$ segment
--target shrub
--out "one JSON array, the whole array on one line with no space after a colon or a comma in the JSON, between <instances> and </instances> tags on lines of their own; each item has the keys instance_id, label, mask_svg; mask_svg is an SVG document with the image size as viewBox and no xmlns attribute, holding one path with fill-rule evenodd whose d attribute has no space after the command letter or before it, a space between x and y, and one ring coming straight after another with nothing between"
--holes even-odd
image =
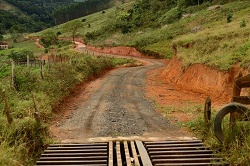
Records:
<instances>
[{"instance_id":1,"label":"shrub","mask_svg":"<svg viewBox=\"0 0 250 166\"><path fill-rule=\"evenodd\" d=\"M231 12L230 11L227 15L227 23L230 23L231 22L233 17L233 13Z\"/></svg>"},{"instance_id":2,"label":"shrub","mask_svg":"<svg viewBox=\"0 0 250 166\"><path fill-rule=\"evenodd\" d=\"M169 24L174 22L175 21L180 19L182 15L182 10L181 12L180 8L176 7L174 8L173 8L164 14L160 19L161 22L163 23L167 23Z\"/></svg>"},{"instance_id":3,"label":"shrub","mask_svg":"<svg viewBox=\"0 0 250 166\"><path fill-rule=\"evenodd\" d=\"M58 36L62 34L59 30L56 34Z\"/></svg>"},{"instance_id":4,"label":"shrub","mask_svg":"<svg viewBox=\"0 0 250 166\"><path fill-rule=\"evenodd\" d=\"M246 27L247 24L246 19L242 19L242 21L240 23L240 27Z\"/></svg>"}]
</instances>

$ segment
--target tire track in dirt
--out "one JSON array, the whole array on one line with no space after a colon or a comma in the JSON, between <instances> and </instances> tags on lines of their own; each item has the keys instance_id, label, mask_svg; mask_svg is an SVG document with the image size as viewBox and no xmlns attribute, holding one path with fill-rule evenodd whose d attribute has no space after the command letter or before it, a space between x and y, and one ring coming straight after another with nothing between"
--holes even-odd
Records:
<instances>
[{"instance_id":1,"label":"tire track in dirt","mask_svg":"<svg viewBox=\"0 0 250 166\"><path fill-rule=\"evenodd\" d=\"M155 111L154 104L146 99L144 95L145 93L145 85L146 73L150 70L164 66L164 64L156 60L148 59L144 59L142 60L147 61L148 65L136 67L118 69L110 73L104 78L100 87L94 91L92 95L85 101L78 103L77 109L71 114L70 118L64 120L57 128L57 132L51 135L56 135L56 139L63 142L82 142L88 138L99 137L116 137L121 136L128 137L132 136L153 137L171 137L186 136L182 133L165 118L162 115Z\"/></svg>"}]
</instances>

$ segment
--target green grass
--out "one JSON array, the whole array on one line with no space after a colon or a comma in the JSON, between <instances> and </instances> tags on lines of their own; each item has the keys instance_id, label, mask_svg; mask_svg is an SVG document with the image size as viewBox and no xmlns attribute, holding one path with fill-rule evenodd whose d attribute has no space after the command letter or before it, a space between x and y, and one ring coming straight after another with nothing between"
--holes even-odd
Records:
<instances>
[{"instance_id":1,"label":"green grass","mask_svg":"<svg viewBox=\"0 0 250 166\"><path fill-rule=\"evenodd\" d=\"M174 50L172 48L172 43L170 43L170 42L166 40L167 41L161 41L153 44L147 45L148 46L144 47L144 50L148 50L159 54L160 57L165 58L171 59L171 58L174 54Z\"/></svg>"},{"instance_id":2,"label":"green grass","mask_svg":"<svg viewBox=\"0 0 250 166\"><path fill-rule=\"evenodd\" d=\"M8 57L4 55L0 55L0 62L1 61L8 59L6 58ZM2 53L0 50L0 54ZM4 54L5 54L5 53L4 52Z\"/></svg>"},{"instance_id":3,"label":"green grass","mask_svg":"<svg viewBox=\"0 0 250 166\"><path fill-rule=\"evenodd\" d=\"M250 26L248 23L245 27L241 28L240 25L241 20L246 17L246 14L250 12L250 4L235 2L232 8L232 4L225 5L223 9L234 9L233 7L242 6L240 5L245 4L245 9L234 13L233 21L231 23L227 23L222 11L218 11L214 14L217 14L218 20L214 22L210 22L203 25L203 29L196 33L192 33L179 36L173 40L173 44L178 45L178 55L183 61L185 66L195 63L202 63L215 68L222 70L228 70L235 64L240 63L243 67L247 67L250 64L246 62L250 59L246 56L249 55L249 45L248 47L250 41L249 37L250 33ZM189 44L189 48L185 48L186 44ZM243 52L242 53L242 48L245 48Z\"/></svg>"},{"instance_id":4,"label":"green grass","mask_svg":"<svg viewBox=\"0 0 250 166\"><path fill-rule=\"evenodd\" d=\"M0 165L7 165L11 166L20 165L33 165L46 145L52 141L48 137L48 130L47 126L53 114L52 109L54 105L59 104L62 99L69 94L74 87L78 84L88 80L89 78L96 77L104 71L126 63L133 63L135 60L127 59L119 59L103 57L96 57L78 53L71 51L70 59L66 62L60 63L51 63L50 66L46 65L44 66L43 71L44 79L41 78L39 68L29 68L22 66L16 66L16 89L11 88L11 66L7 65L4 67L0 66L0 110L5 110L5 106L3 100L3 88L7 93L7 98L13 120L12 124L8 124L5 113L3 111L0 115L0 150L2 155L0 155ZM39 118L34 117L35 110L32 95L34 93L34 98L38 112Z\"/></svg>"},{"instance_id":5,"label":"green grass","mask_svg":"<svg viewBox=\"0 0 250 166\"><path fill-rule=\"evenodd\" d=\"M200 63L222 70L229 70L233 65L238 63L243 67L248 68L249 64L249 56L243 56L245 55L249 55L249 50L247 44L249 42L250 26L250 21L248 15L250 11L250 5L248 1L236 1L223 5L220 9L214 10L206 10L207 3L198 10L190 9L191 12L196 11L191 15L171 24L167 24L154 28L142 28L136 29L131 32L123 35L120 30L114 29L114 21L118 12L123 8L123 12L132 7L133 2L125 3L118 8L114 7L105 11L105 13L97 13L84 17L85 21L83 26L78 33L78 37L84 37L85 34L90 33L95 36L95 40L88 40L88 44L101 47L110 46L117 46L121 45L126 46L132 46L147 54L152 54L158 57L165 58L171 58L174 53L172 48L175 44L178 49L178 57L183 60L183 65L188 66L195 63ZM63 32L61 36L70 37L70 33L63 30L63 25L60 25L51 29L56 32L58 31ZM233 12L232 22L227 23L226 17L228 12ZM246 20L246 27L240 27L241 23L243 19ZM241 52L242 48L247 48L244 53ZM187 50L185 47L188 44L190 46ZM90 24L90 28L87 26ZM83 18L78 19L82 20Z\"/></svg>"},{"instance_id":6,"label":"green grass","mask_svg":"<svg viewBox=\"0 0 250 166\"><path fill-rule=\"evenodd\" d=\"M112 22L113 22L116 17L117 6L112 7L112 8L105 10L105 13L99 12L92 14L78 19L76 20L81 20L83 25L78 31L78 35L79 37L83 37L86 33L91 32L97 31L98 30L102 27L107 26ZM40 35L46 31L48 30L52 30L55 32L60 32L62 33L61 37L71 37L71 33L67 31L65 31L63 27L63 26L68 23L65 23L48 29L38 33L32 34L30 35ZM131 2L126 2L128 3L121 4L119 7L119 8L123 8L124 10L131 7L134 4ZM82 21L84 18L85 20L86 21ZM90 28L89 26L90 24Z\"/></svg>"},{"instance_id":7,"label":"green grass","mask_svg":"<svg viewBox=\"0 0 250 166\"><path fill-rule=\"evenodd\" d=\"M224 140L225 140L223 144L219 142L216 138L214 134L213 125L214 115L215 117L216 112L214 109L212 112L212 119L210 123L211 124L206 124L203 119L203 112L198 113L198 118L192 121L185 124L185 125L201 139L204 140L206 145L210 147L214 150L221 156L226 159L227 163L228 161L230 165L249 165L250 163L249 157L250 147L250 134L249 121L236 121L236 123L233 129L232 130L229 126L229 115L224 118L222 126L224 135L225 136Z\"/></svg>"},{"instance_id":8,"label":"green grass","mask_svg":"<svg viewBox=\"0 0 250 166\"><path fill-rule=\"evenodd\" d=\"M5 59L5 56L9 54L12 51L17 51L17 52L21 50L29 50L33 52L35 56L38 56L42 54L43 52L44 54L44 49L42 48L38 48L35 44L35 40L32 40L26 37L22 36L21 36L17 38L17 42L13 42L13 40L12 38L8 38L7 41L9 45L9 49L7 50L0 50L0 59ZM10 35L9 37L11 37Z\"/></svg>"}]
</instances>

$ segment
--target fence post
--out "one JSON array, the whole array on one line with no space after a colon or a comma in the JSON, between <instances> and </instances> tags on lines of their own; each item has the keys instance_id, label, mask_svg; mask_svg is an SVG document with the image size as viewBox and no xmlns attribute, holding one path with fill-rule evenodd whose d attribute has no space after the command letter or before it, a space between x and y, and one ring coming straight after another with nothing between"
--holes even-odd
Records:
<instances>
[{"instance_id":1,"label":"fence post","mask_svg":"<svg viewBox=\"0 0 250 166\"><path fill-rule=\"evenodd\" d=\"M236 80L237 80L242 77L243 73L242 75L242 72L239 72L239 73L236 77L234 81L233 94L232 100L230 101L234 102L233 99L234 96L240 96L241 91L241 87L238 86L236 82ZM235 113L230 113L230 125L231 127L234 126L235 122Z\"/></svg>"},{"instance_id":2,"label":"fence post","mask_svg":"<svg viewBox=\"0 0 250 166\"><path fill-rule=\"evenodd\" d=\"M4 108L7 119L9 125L11 125L11 124L13 120L11 116L11 115L10 111L11 113L10 109L7 97L6 91L5 90L1 91L3 92L4 101L5 105Z\"/></svg>"},{"instance_id":3,"label":"fence post","mask_svg":"<svg viewBox=\"0 0 250 166\"><path fill-rule=\"evenodd\" d=\"M16 89L16 85L15 78L16 80L15 71L15 64L14 60L11 60L12 68L12 78L11 76L12 84L12 88L15 89Z\"/></svg>"},{"instance_id":4,"label":"fence post","mask_svg":"<svg viewBox=\"0 0 250 166\"><path fill-rule=\"evenodd\" d=\"M48 52L48 72L50 69L50 56Z\"/></svg>"},{"instance_id":5,"label":"fence post","mask_svg":"<svg viewBox=\"0 0 250 166\"><path fill-rule=\"evenodd\" d=\"M205 101L204 114L204 119L206 124L210 124L209 123L211 119L211 100L209 96L208 96Z\"/></svg>"},{"instance_id":6,"label":"fence post","mask_svg":"<svg viewBox=\"0 0 250 166\"><path fill-rule=\"evenodd\" d=\"M27 55L27 68L29 68L29 55Z\"/></svg>"},{"instance_id":7,"label":"fence post","mask_svg":"<svg viewBox=\"0 0 250 166\"><path fill-rule=\"evenodd\" d=\"M32 98L34 109L35 109L34 114L33 113L35 120L36 118L37 123L40 123L40 120L38 111L35 100L34 94L32 92Z\"/></svg>"},{"instance_id":8,"label":"fence post","mask_svg":"<svg viewBox=\"0 0 250 166\"><path fill-rule=\"evenodd\" d=\"M61 64L63 60L62 59L62 55L60 53L59 56L60 58Z\"/></svg>"},{"instance_id":9,"label":"fence post","mask_svg":"<svg viewBox=\"0 0 250 166\"><path fill-rule=\"evenodd\" d=\"M41 53L40 60L40 74L42 79L44 79L43 74L43 66L42 55Z\"/></svg>"}]
</instances>

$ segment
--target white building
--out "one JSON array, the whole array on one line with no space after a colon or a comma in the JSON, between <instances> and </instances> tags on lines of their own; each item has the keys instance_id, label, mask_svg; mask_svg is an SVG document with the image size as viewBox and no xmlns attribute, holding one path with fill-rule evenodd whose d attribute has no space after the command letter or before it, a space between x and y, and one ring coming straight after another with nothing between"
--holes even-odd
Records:
<instances>
[{"instance_id":1,"label":"white building","mask_svg":"<svg viewBox=\"0 0 250 166\"><path fill-rule=\"evenodd\" d=\"M8 49L8 43L2 42L0 42L0 50L3 49Z\"/></svg>"}]
</instances>

